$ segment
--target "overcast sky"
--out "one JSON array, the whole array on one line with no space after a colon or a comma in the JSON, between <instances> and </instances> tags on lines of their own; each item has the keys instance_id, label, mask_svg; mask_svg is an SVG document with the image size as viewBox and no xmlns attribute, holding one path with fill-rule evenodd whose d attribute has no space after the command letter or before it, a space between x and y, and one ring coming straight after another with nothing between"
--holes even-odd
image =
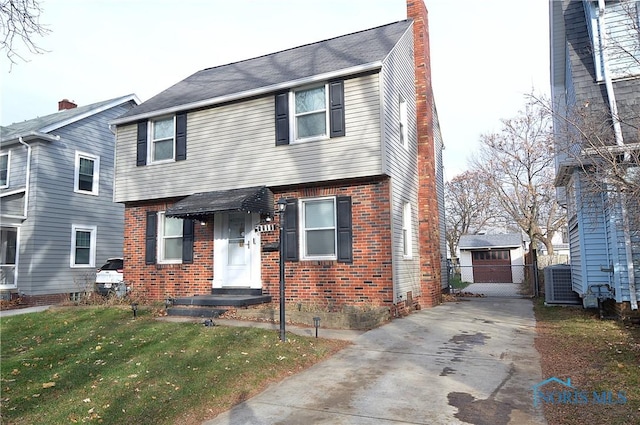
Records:
<instances>
[{"instance_id":1,"label":"overcast sky","mask_svg":"<svg viewBox=\"0 0 640 425\"><path fill-rule=\"evenodd\" d=\"M82 105L134 93L143 101L201 69L249 58L401 20L406 18L406 0L40 0L44 10L40 20L53 32L36 42L49 53L32 55L22 49L29 62L21 62L11 68L3 52L0 59L1 83L1 124L5 125L56 112L58 100L66 98ZM549 93L548 0L425 0L429 15L433 87L445 145L445 175L448 179L466 169L468 159L476 149L480 135L496 131L500 128L500 119L513 117L524 104L524 95L534 89L539 93Z\"/></svg>"}]
</instances>

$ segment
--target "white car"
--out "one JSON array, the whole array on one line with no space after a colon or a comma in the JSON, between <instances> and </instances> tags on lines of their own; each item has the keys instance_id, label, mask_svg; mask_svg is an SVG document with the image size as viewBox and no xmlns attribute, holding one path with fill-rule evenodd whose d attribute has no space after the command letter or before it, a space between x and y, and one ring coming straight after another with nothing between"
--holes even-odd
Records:
<instances>
[{"instance_id":1,"label":"white car","mask_svg":"<svg viewBox=\"0 0 640 425\"><path fill-rule=\"evenodd\" d=\"M106 296L112 295L123 296L128 292L128 289L124 283L123 274L123 258L109 258L106 263L97 270L96 277L96 291L100 294Z\"/></svg>"}]
</instances>

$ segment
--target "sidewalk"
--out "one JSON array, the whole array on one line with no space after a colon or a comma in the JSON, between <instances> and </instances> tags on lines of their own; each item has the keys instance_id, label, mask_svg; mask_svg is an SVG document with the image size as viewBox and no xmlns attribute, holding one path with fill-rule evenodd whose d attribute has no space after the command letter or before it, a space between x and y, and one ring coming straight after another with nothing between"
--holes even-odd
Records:
<instances>
[{"instance_id":1,"label":"sidewalk","mask_svg":"<svg viewBox=\"0 0 640 425\"><path fill-rule=\"evenodd\" d=\"M539 356L534 347L535 325L532 302L525 299L472 298L426 309L356 336L337 331L319 330L321 336L337 335L352 338L353 344L325 361L268 387L265 391L208 421L202 425L238 424L399 424L452 425L456 424L539 425L546 423L541 412L533 407L532 386L542 380ZM316 330L288 327L290 332L304 332L308 335ZM259 326L278 326L264 323ZM229 325L243 324L230 321ZM224 325L222 319L217 324Z\"/></svg>"}]
</instances>

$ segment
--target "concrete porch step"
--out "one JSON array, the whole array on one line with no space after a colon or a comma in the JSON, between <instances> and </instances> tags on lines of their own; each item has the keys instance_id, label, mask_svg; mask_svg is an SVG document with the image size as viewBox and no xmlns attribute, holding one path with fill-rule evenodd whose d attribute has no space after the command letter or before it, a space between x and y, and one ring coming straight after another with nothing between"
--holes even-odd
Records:
<instances>
[{"instance_id":1,"label":"concrete porch step","mask_svg":"<svg viewBox=\"0 0 640 425\"><path fill-rule=\"evenodd\" d=\"M272 297L267 295L254 295L232 294L213 294L209 295L201 295L190 297L181 297L173 299L173 306L213 306L236 307L244 307L252 305L267 303L271 302Z\"/></svg>"},{"instance_id":2,"label":"concrete porch step","mask_svg":"<svg viewBox=\"0 0 640 425\"><path fill-rule=\"evenodd\" d=\"M227 310L223 309L202 307L168 307L167 310L167 316L193 317L212 318L216 318L224 314Z\"/></svg>"}]
</instances>

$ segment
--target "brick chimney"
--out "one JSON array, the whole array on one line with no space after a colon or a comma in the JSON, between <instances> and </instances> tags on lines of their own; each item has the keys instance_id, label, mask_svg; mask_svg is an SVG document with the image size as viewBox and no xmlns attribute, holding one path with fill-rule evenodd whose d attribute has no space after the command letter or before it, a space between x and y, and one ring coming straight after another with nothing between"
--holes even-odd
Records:
<instances>
[{"instance_id":1,"label":"brick chimney","mask_svg":"<svg viewBox=\"0 0 640 425\"><path fill-rule=\"evenodd\" d=\"M77 107L77 104L76 104L72 102L67 99L64 99L58 102L58 111L66 110L69 109L73 109Z\"/></svg>"},{"instance_id":2,"label":"brick chimney","mask_svg":"<svg viewBox=\"0 0 640 425\"><path fill-rule=\"evenodd\" d=\"M421 304L426 307L438 305L442 302L441 277L441 262L438 199L437 195L436 162L434 140L433 115L433 94L431 80L430 53L428 21L428 13L423 0L407 0L407 17L413 21L414 57L418 146L418 176L419 180L418 195L418 205L420 265Z\"/></svg>"}]
</instances>

